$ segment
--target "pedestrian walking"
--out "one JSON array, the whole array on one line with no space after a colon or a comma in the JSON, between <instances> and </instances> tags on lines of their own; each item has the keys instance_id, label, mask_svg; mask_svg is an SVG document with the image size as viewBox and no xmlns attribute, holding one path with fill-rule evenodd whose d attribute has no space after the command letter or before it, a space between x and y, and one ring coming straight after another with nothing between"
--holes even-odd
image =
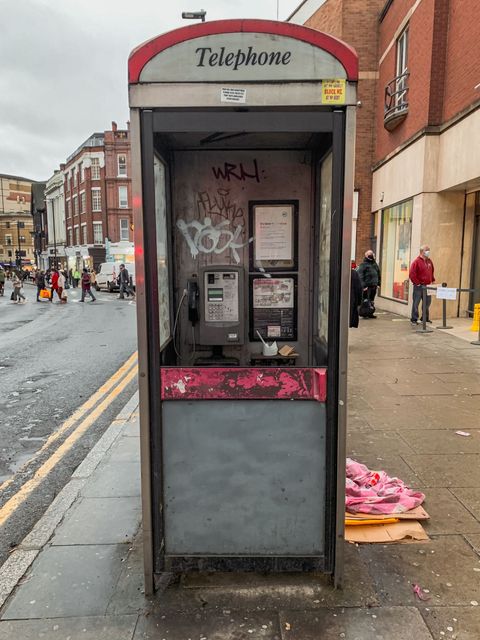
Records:
<instances>
[{"instance_id":1,"label":"pedestrian walking","mask_svg":"<svg viewBox=\"0 0 480 640\"><path fill-rule=\"evenodd\" d=\"M377 318L374 314L375 310L374 301L377 291L381 284L381 274L379 266L376 262L374 253L371 249L365 252L365 256L363 261L359 266L357 270L361 283L363 291L363 299L370 302L367 313L362 317L371 318Z\"/></svg>"},{"instance_id":2,"label":"pedestrian walking","mask_svg":"<svg viewBox=\"0 0 480 640\"><path fill-rule=\"evenodd\" d=\"M352 265L351 273L350 294L350 319L349 326L351 327L358 328L359 324L359 317L358 308L362 302L363 296L363 291L361 281L358 273Z\"/></svg>"},{"instance_id":3,"label":"pedestrian walking","mask_svg":"<svg viewBox=\"0 0 480 640\"><path fill-rule=\"evenodd\" d=\"M5 276L5 272L3 268L0 268L0 295L3 296L4 294L5 281L6 277Z\"/></svg>"},{"instance_id":4,"label":"pedestrian walking","mask_svg":"<svg viewBox=\"0 0 480 640\"><path fill-rule=\"evenodd\" d=\"M52 272L51 279L51 287L50 302L53 302L53 296L55 292L61 302L61 293L59 290L59 279L60 275L58 270L55 267Z\"/></svg>"},{"instance_id":5,"label":"pedestrian walking","mask_svg":"<svg viewBox=\"0 0 480 640\"><path fill-rule=\"evenodd\" d=\"M61 303L65 302L64 301L63 293L65 288L65 278L64 274L60 271L58 272L57 287L57 294Z\"/></svg>"},{"instance_id":6,"label":"pedestrian walking","mask_svg":"<svg viewBox=\"0 0 480 640\"><path fill-rule=\"evenodd\" d=\"M92 269L90 273L90 275L91 287L96 288L96 273L94 269Z\"/></svg>"},{"instance_id":7,"label":"pedestrian walking","mask_svg":"<svg viewBox=\"0 0 480 640\"><path fill-rule=\"evenodd\" d=\"M45 289L46 284L45 279L45 274L43 270L41 271L37 271L35 279L35 281L37 289L37 294L36 298L37 302L40 301L40 294L43 289Z\"/></svg>"},{"instance_id":8,"label":"pedestrian walking","mask_svg":"<svg viewBox=\"0 0 480 640\"><path fill-rule=\"evenodd\" d=\"M131 286L129 273L124 264L121 264L119 274L117 278L119 285L119 299L124 299L124 293L128 295L132 295L133 298L135 298L135 294Z\"/></svg>"},{"instance_id":9,"label":"pedestrian walking","mask_svg":"<svg viewBox=\"0 0 480 640\"><path fill-rule=\"evenodd\" d=\"M23 286L23 282L17 274L16 273L13 280L14 296L14 300L17 304L20 303L25 303L26 299L21 290Z\"/></svg>"},{"instance_id":10,"label":"pedestrian walking","mask_svg":"<svg viewBox=\"0 0 480 640\"><path fill-rule=\"evenodd\" d=\"M73 283L74 288L77 288L81 277L81 275L77 268L73 273L73 279L74 285Z\"/></svg>"},{"instance_id":11,"label":"pedestrian walking","mask_svg":"<svg viewBox=\"0 0 480 640\"><path fill-rule=\"evenodd\" d=\"M426 322L432 323L429 317L429 310L431 302L431 295L426 295L426 309L423 309L423 287L431 284L435 282L434 273L434 266L430 256L430 246L425 244L421 246L419 254L410 266L409 277L413 285L413 296L411 316L411 325L418 325L419 314L418 311L420 301L422 300L422 314L421 321L425 315Z\"/></svg>"},{"instance_id":12,"label":"pedestrian walking","mask_svg":"<svg viewBox=\"0 0 480 640\"><path fill-rule=\"evenodd\" d=\"M87 294L92 298L92 302L97 301L91 290L91 286L90 275L85 267L84 267L81 279L82 296L80 302L84 302L85 296Z\"/></svg>"}]
</instances>

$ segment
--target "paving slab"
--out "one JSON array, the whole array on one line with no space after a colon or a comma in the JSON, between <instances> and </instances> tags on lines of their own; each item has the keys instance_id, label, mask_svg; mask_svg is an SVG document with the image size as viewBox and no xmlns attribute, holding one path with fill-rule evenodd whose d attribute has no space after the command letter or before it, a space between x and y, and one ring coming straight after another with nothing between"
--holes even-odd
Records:
<instances>
[{"instance_id":1,"label":"paving slab","mask_svg":"<svg viewBox=\"0 0 480 640\"><path fill-rule=\"evenodd\" d=\"M141 503L138 496L132 497L90 498L81 498L69 512L57 530L52 541L52 545L76 545L99 544L131 543L139 527L141 518Z\"/></svg>"},{"instance_id":2,"label":"paving slab","mask_svg":"<svg viewBox=\"0 0 480 640\"><path fill-rule=\"evenodd\" d=\"M110 461L123 462L134 462L140 460L140 444L138 439L126 436L122 436L115 444L112 448L109 457Z\"/></svg>"},{"instance_id":3,"label":"paving slab","mask_svg":"<svg viewBox=\"0 0 480 640\"><path fill-rule=\"evenodd\" d=\"M137 620L137 615L125 616L74 617L37 620L16 620L0 622L0 640L67 640L132 640Z\"/></svg>"},{"instance_id":4,"label":"paving slab","mask_svg":"<svg viewBox=\"0 0 480 640\"><path fill-rule=\"evenodd\" d=\"M458 498L461 502L472 514L476 519L480 521L480 491L478 486L474 488L462 488L452 487L450 490L454 496Z\"/></svg>"},{"instance_id":5,"label":"paving slab","mask_svg":"<svg viewBox=\"0 0 480 640\"><path fill-rule=\"evenodd\" d=\"M465 534L464 537L468 543L479 556L480 556L480 535L478 534Z\"/></svg>"},{"instance_id":6,"label":"paving slab","mask_svg":"<svg viewBox=\"0 0 480 640\"><path fill-rule=\"evenodd\" d=\"M140 530L131 546L126 560L122 565L122 570L116 586L115 592L110 600L107 610L107 615L128 614L138 613L146 610L151 604L151 600L145 597L144 593L143 556L143 545L142 534Z\"/></svg>"},{"instance_id":7,"label":"paving slab","mask_svg":"<svg viewBox=\"0 0 480 640\"><path fill-rule=\"evenodd\" d=\"M359 416L365 419L374 430L385 431L389 431L393 430L401 433L404 430L410 430L415 428L422 429L433 429L438 428L438 424L432 421L429 415L420 409L420 404L415 400L404 398L405 403L400 404L396 402L377 407L373 407L367 412L359 412Z\"/></svg>"},{"instance_id":8,"label":"paving slab","mask_svg":"<svg viewBox=\"0 0 480 640\"><path fill-rule=\"evenodd\" d=\"M406 443L408 443L411 452L419 454L440 454L463 453L480 453L480 430L468 430L469 436L462 436L457 434L455 429L431 429L423 431L416 429L414 430L402 430L402 437Z\"/></svg>"},{"instance_id":9,"label":"paving slab","mask_svg":"<svg viewBox=\"0 0 480 640\"><path fill-rule=\"evenodd\" d=\"M280 613L280 621L283 640L404 640L408 637L417 640L432 640L432 636L429 631L418 610L413 607L387 607L366 609L362 608L328 609L305 613L296 611Z\"/></svg>"},{"instance_id":10,"label":"paving slab","mask_svg":"<svg viewBox=\"0 0 480 640\"><path fill-rule=\"evenodd\" d=\"M101 615L105 614L109 601L113 594L126 554L124 545L92 545L90 546L49 547L42 552L21 586L14 594L2 616L2 620Z\"/></svg>"},{"instance_id":11,"label":"paving slab","mask_svg":"<svg viewBox=\"0 0 480 640\"><path fill-rule=\"evenodd\" d=\"M140 466L138 462L125 462L107 461L100 465L82 491L82 495L86 497L125 497L140 496L141 492L140 487Z\"/></svg>"},{"instance_id":12,"label":"paving slab","mask_svg":"<svg viewBox=\"0 0 480 640\"><path fill-rule=\"evenodd\" d=\"M479 606L474 606L470 605L466 607L433 607L428 609L422 609L421 613L434 639L453 640L478 640L480 637L480 613Z\"/></svg>"},{"instance_id":13,"label":"paving slab","mask_svg":"<svg viewBox=\"0 0 480 640\"><path fill-rule=\"evenodd\" d=\"M430 535L443 534L441 535L472 533L480 533L480 523L461 502L455 496L451 491L445 488L425 488L421 487L419 488L426 496L424 506L431 519L422 523L426 531Z\"/></svg>"},{"instance_id":14,"label":"paving slab","mask_svg":"<svg viewBox=\"0 0 480 640\"><path fill-rule=\"evenodd\" d=\"M194 614L181 613L147 616L140 616L133 640L159 640L163 639L174 640L242 640L262 639L269 640L281 640L278 616L276 612L241 613L227 608L220 612L198 612Z\"/></svg>"},{"instance_id":15,"label":"paving slab","mask_svg":"<svg viewBox=\"0 0 480 640\"><path fill-rule=\"evenodd\" d=\"M309 610L329 606L374 606L378 603L373 582L365 562L360 559L359 549L355 545L345 544L345 582L342 590L335 590L328 576L318 573L274 574L243 573L193 573L183 576L180 584L175 584L166 589L156 601L154 612L158 614L173 610L190 611L205 607L213 609L233 607L244 610L254 610L259 606L270 610L289 609Z\"/></svg>"},{"instance_id":16,"label":"paving slab","mask_svg":"<svg viewBox=\"0 0 480 640\"><path fill-rule=\"evenodd\" d=\"M410 453L411 454L415 453L415 449L410 446L398 433L391 431L381 431L368 428L355 427L349 424L350 428L347 434L347 453L350 457L367 456L374 454L381 455L388 451L394 451L398 454Z\"/></svg>"},{"instance_id":17,"label":"paving slab","mask_svg":"<svg viewBox=\"0 0 480 640\"><path fill-rule=\"evenodd\" d=\"M477 454L441 454L405 455L404 460L420 479L422 484L426 487L460 487L465 488L480 487L480 467L478 455Z\"/></svg>"},{"instance_id":18,"label":"paving slab","mask_svg":"<svg viewBox=\"0 0 480 640\"><path fill-rule=\"evenodd\" d=\"M426 543L417 543L394 545L363 545L360 549L360 553L368 565L369 571L376 583L378 597L383 605L390 606L468 606L472 600L480 602L480 583L479 574L475 569L479 567L478 557L469 544L460 536L439 536ZM428 590L429 601L417 601L412 587L416 583L423 589Z\"/></svg>"}]
</instances>

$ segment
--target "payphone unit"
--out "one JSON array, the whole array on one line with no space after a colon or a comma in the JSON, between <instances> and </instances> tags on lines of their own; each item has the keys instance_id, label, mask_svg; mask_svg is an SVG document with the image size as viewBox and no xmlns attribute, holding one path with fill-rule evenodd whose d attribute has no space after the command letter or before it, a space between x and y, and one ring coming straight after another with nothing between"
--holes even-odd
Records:
<instances>
[{"instance_id":1,"label":"payphone unit","mask_svg":"<svg viewBox=\"0 0 480 640\"><path fill-rule=\"evenodd\" d=\"M201 345L215 345L219 346L232 344L243 345L244 341L245 328L244 323L244 271L242 267L226 266L208 266L200 268L199 275L200 290L199 339Z\"/></svg>"}]
</instances>

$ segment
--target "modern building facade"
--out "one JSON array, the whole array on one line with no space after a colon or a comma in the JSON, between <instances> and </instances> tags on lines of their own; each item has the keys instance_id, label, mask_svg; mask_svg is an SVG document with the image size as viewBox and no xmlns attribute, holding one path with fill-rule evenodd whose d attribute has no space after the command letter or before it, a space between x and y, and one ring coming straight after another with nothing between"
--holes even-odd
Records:
<instances>
[{"instance_id":1,"label":"modern building facade","mask_svg":"<svg viewBox=\"0 0 480 640\"><path fill-rule=\"evenodd\" d=\"M360 65L359 96L361 103L357 112L357 134L355 186L360 196L355 256L359 259L369 245L375 250L382 270L382 283L379 306L409 316L412 291L408 276L410 264L417 254L421 244L429 244L438 283L446 282L450 287L475 289L477 293L465 292L447 306L448 316L465 315L472 312L474 303L480 301L480 109L480 21L473 18L479 8L476 0L339 0L305 0L289 18L341 37L358 49ZM440 304L433 300L432 316L440 315Z\"/></svg>"},{"instance_id":2,"label":"modern building facade","mask_svg":"<svg viewBox=\"0 0 480 640\"><path fill-rule=\"evenodd\" d=\"M0 264L15 266L17 257L21 259L23 265L31 265L35 262L34 245L34 229L31 208L32 194L31 190L33 181L27 178L5 174L0 174Z\"/></svg>"},{"instance_id":3,"label":"modern building facade","mask_svg":"<svg viewBox=\"0 0 480 640\"><path fill-rule=\"evenodd\" d=\"M119 130L113 121L111 130L93 134L68 157L66 163L61 168L64 179L66 245L67 268L80 269L84 267L95 268L108 258L106 250L111 243L132 241L131 174L129 129Z\"/></svg>"}]
</instances>

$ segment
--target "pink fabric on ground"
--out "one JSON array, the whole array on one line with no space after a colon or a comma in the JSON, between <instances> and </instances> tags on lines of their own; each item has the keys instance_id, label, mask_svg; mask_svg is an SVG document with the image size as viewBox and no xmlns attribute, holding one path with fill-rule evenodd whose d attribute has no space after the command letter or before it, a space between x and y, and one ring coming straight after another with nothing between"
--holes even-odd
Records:
<instances>
[{"instance_id":1,"label":"pink fabric on ground","mask_svg":"<svg viewBox=\"0 0 480 640\"><path fill-rule=\"evenodd\" d=\"M346 466L346 510L351 513L361 513L385 515L406 512L422 504L425 498L425 494L409 489L400 478L388 476L385 471L371 471L364 465L347 457Z\"/></svg>"}]
</instances>

